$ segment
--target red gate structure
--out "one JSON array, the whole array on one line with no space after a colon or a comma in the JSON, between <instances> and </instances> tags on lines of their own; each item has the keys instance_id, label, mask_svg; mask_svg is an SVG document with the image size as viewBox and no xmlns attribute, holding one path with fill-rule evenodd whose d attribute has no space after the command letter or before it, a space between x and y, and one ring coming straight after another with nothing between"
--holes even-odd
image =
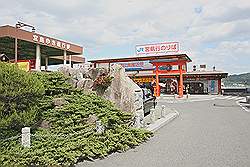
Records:
<instances>
[{"instance_id":1,"label":"red gate structure","mask_svg":"<svg viewBox=\"0 0 250 167\"><path fill-rule=\"evenodd\" d=\"M152 63L155 67L155 71L154 71L156 78L156 95L157 97L160 96L159 76L159 74L179 74L178 87L178 91L179 97L183 97L183 73L186 73L187 65L188 60L181 60L177 59L179 60L170 61L166 62L162 61L152 61ZM160 70L159 67L164 66L174 66L174 65L178 66L178 69L176 70Z\"/></svg>"}]
</instances>

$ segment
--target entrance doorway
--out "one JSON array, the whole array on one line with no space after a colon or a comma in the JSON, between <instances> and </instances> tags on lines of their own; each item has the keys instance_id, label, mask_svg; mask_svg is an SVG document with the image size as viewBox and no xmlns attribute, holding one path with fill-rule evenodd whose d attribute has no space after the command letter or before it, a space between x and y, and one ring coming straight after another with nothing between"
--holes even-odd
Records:
<instances>
[{"instance_id":1,"label":"entrance doorway","mask_svg":"<svg viewBox=\"0 0 250 167\"><path fill-rule=\"evenodd\" d=\"M204 87L204 83L200 82L192 82L188 83L184 83L184 93L187 93L187 89L188 89L188 93L191 94L205 94Z\"/></svg>"},{"instance_id":2,"label":"entrance doorway","mask_svg":"<svg viewBox=\"0 0 250 167\"><path fill-rule=\"evenodd\" d=\"M164 78L160 78L160 84L159 82L161 93L166 94L177 94L178 92L178 84L176 79Z\"/></svg>"}]
</instances>

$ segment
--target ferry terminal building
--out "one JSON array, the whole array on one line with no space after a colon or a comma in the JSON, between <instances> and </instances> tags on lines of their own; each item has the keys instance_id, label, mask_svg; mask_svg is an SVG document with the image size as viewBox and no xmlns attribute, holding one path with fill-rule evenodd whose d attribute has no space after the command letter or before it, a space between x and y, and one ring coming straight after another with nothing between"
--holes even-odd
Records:
<instances>
[{"instance_id":1,"label":"ferry terminal building","mask_svg":"<svg viewBox=\"0 0 250 167\"><path fill-rule=\"evenodd\" d=\"M44 35L39 34L33 31L28 31L24 30L17 26L19 23L15 27L7 25L0 27L0 54L6 55L11 62L19 64L20 63L25 63L29 66L29 70L34 70L41 71L41 66L45 66L45 72L48 68L48 65L67 64L71 66L76 63L84 63L85 59L83 56L83 47L72 43L51 37Z\"/></svg>"},{"instance_id":2,"label":"ferry terminal building","mask_svg":"<svg viewBox=\"0 0 250 167\"><path fill-rule=\"evenodd\" d=\"M111 67L113 63L118 63L124 67L126 72L130 78L140 85L143 84L148 85L154 82L156 83L155 88L155 95L160 97L160 94L166 94L177 93L181 98L185 93L194 94L221 94L222 79L227 77L229 73L225 72L216 70L214 66L212 70L207 70L206 65L194 66L192 70L187 70L187 63L192 61L190 57L186 54L179 53L179 47L177 42L170 43L166 42L167 43L153 44L147 45L140 47L140 51L146 52L146 51L150 52L152 50L153 52L162 50L161 48L165 49L170 50L172 49L174 53L148 56L144 54L131 57L108 59L92 60L88 62L94 63L94 67ZM173 87L175 88L173 93Z\"/></svg>"}]
</instances>

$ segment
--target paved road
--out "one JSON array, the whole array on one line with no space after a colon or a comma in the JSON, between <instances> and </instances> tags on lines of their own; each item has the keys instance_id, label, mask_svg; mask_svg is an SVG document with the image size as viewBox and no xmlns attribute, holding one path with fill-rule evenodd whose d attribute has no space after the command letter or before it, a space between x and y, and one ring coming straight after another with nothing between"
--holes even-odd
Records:
<instances>
[{"instance_id":1,"label":"paved road","mask_svg":"<svg viewBox=\"0 0 250 167\"><path fill-rule=\"evenodd\" d=\"M116 153L102 160L97 160L94 162L84 162L77 165L79 167L168 167L166 166L175 167L250 167L250 114L241 109L233 100L209 100L207 101L184 103L166 104L176 109L180 112L180 116L172 122L165 126L155 133L155 136L147 142L136 148L125 153ZM164 102L160 102L159 105L164 104Z\"/></svg>"}]
</instances>

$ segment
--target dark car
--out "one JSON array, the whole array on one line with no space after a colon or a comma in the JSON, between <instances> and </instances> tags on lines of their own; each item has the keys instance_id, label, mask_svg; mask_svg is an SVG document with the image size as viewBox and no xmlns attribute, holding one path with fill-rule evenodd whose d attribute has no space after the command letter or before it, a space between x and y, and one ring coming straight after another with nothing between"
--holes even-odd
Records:
<instances>
[{"instance_id":1,"label":"dark car","mask_svg":"<svg viewBox=\"0 0 250 167\"><path fill-rule=\"evenodd\" d=\"M144 112L144 116L145 116L149 114L150 114L150 109L155 108L156 106L156 97L152 95L152 94L151 90L150 90L146 88L142 88L143 94L143 98Z\"/></svg>"}]
</instances>

